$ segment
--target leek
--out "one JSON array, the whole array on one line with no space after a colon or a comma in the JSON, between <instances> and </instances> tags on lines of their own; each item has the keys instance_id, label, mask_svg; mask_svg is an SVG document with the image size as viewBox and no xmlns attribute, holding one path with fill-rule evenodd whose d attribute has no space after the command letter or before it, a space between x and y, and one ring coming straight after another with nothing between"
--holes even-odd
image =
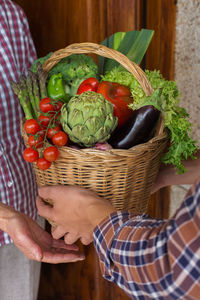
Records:
<instances>
[{"instance_id":1,"label":"leek","mask_svg":"<svg viewBox=\"0 0 200 300\"><path fill-rule=\"evenodd\" d=\"M153 36L154 32L153 30L142 29L141 31L118 32L113 34L109 37L104 40L101 44L108 47L116 50L124 54L125 55L132 61L139 65L141 62L145 54ZM123 67L119 65L119 63L114 60L102 57L98 57L98 63L99 73L104 75L107 71L111 71L114 67L115 68L123 69Z\"/></svg>"}]
</instances>

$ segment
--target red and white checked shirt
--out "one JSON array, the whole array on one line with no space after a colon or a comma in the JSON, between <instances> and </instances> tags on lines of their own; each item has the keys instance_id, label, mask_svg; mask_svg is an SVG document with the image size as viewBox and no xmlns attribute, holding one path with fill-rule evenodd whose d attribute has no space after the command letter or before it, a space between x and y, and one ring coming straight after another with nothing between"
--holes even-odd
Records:
<instances>
[{"instance_id":1,"label":"red and white checked shirt","mask_svg":"<svg viewBox=\"0 0 200 300\"><path fill-rule=\"evenodd\" d=\"M24 149L24 145L20 130L20 121L23 117L23 113L18 99L14 94L11 88L10 80L17 82L21 74L24 74L36 58L36 54L29 28L27 19L22 9L10 0L0 0L0 201L8 205L13 207L17 210L24 212L34 219L37 215L35 201L37 189L34 175L31 164L26 163L23 159L22 154ZM11 241L8 235L0 230L0 245L6 244Z\"/></svg>"},{"instance_id":2,"label":"red and white checked shirt","mask_svg":"<svg viewBox=\"0 0 200 300\"><path fill-rule=\"evenodd\" d=\"M195 300L200 299L200 181L192 187L182 204L173 217L169 220L158 220L150 218L148 215L136 216L127 211L113 213L105 220L101 224L95 228L94 235L95 246L99 256L101 269L104 278L115 283L127 293L133 300Z\"/></svg>"}]
</instances>

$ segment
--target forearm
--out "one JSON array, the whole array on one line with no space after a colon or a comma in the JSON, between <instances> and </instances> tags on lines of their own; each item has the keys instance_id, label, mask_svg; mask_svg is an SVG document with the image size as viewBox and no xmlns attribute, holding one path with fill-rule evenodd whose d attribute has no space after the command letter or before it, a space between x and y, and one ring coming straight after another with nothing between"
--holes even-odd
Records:
<instances>
[{"instance_id":1,"label":"forearm","mask_svg":"<svg viewBox=\"0 0 200 300\"><path fill-rule=\"evenodd\" d=\"M165 186L175 185L184 184L193 184L200 175L200 151L199 149L195 156L198 158L194 159L191 159L191 158L183 162L183 164L186 168L186 172L182 174L177 174L177 170L171 165L162 165L162 166L158 175L157 181L161 188Z\"/></svg>"},{"instance_id":2,"label":"forearm","mask_svg":"<svg viewBox=\"0 0 200 300\"><path fill-rule=\"evenodd\" d=\"M196 259L198 256L200 234L194 230L200 220L200 188L198 183L193 201L190 194L177 211L176 215L170 220L160 220L153 219L147 216L132 216L127 212L120 212L112 214L105 222L96 227L94 234L95 244L96 249L99 256L102 273L105 278L117 284L132 296L145 295L150 297L152 292L152 297L159 296L161 292L163 296L167 297L170 287L172 300L177 297L176 290L180 288L180 298L186 296L188 292L186 285L178 285L182 277L186 282L189 276L185 271L185 265L180 263L183 261L191 271L196 273L197 278L190 282L194 289L198 277L200 281L200 274L197 266L200 260ZM194 254L188 256L186 248L189 252ZM187 249L185 246L187 242Z\"/></svg>"}]
</instances>

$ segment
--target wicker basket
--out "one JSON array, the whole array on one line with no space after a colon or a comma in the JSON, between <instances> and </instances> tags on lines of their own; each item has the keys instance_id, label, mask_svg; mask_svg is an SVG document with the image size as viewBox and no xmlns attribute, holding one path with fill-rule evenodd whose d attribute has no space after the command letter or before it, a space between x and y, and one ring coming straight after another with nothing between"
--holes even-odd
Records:
<instances>
[{"instance_id":1,"label":"wicker basket","mask_svg":"<svg viewBox=\"0 0 200 300\"><path fill-rule=\"evenodd\" d=\"M164 129L163 121L161 118L155 136L148 142L131 148L127 150L114 149L107 151L94 150L90 148L78 150L68 147L60 147L60 157L54 162L50 168L45 171L40 170L34 163L34 168L38 185L78 185L94 191L100 195L108 199L116 209L132 209L137 213L145 213L147 209L151 189L159 168L161 157L166 147L168 136ZM48 72L53 66L63 58L72 54L90 53L95 54L116 60L130 72L131 72L140 84L146 95L150 95L154 91L144 73L139 66L132 62L125 56L119 52L101 45L90 43L81 43L79 44L73 44L63 49L56 51L52 55L43 65L43 69ZM22 125L22 134L27 144L27 137Z\"/></svg>"}]
</instances>

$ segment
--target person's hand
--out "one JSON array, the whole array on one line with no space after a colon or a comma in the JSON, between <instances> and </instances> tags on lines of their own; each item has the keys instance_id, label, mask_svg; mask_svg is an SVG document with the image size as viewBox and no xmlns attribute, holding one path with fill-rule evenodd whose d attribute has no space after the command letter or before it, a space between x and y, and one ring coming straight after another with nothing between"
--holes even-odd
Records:
<instances>
[{"instance_id":1,"label":"person's hand","mask_svg":"<svg viewBox=\"0 0 200 300\"><path fill-rule=\"evenodd\" d=\"M15 211L11 208L6 207L7 211L8 211L6 219L4 226L4 231L8 233L11 238L18 249L22 251L26 257L32 260L36 260L41 262L57 264L58 263L62 263L79 261L84 259L84 255L79 252L77 245L66 245L63 240L57 240L53 239L51 235L47 232L34 221L26 215L22 213Z\"/></svg>"},{"instance_id":2,"label":"person's hand","mask_svg":"<svg viewBox=\"0 0 200 300\"><path fill-rule=\"evenodd\" d=\"M48 186L39 188L39 195L36 200L36 202L39 214L45 218L53 221L57 225L52 228L52 234L55 239L58 239L64 236L65 243L70 244L76 242L79 238L84 245L86 245L93 241L93 231L96 226L97 225L112 212L115 211L110 202L105 199L98 196L93 192L76 186ZM53 207L44 203L42 199L50 199L53 203Z\"/></svg>"}]
</instances>

